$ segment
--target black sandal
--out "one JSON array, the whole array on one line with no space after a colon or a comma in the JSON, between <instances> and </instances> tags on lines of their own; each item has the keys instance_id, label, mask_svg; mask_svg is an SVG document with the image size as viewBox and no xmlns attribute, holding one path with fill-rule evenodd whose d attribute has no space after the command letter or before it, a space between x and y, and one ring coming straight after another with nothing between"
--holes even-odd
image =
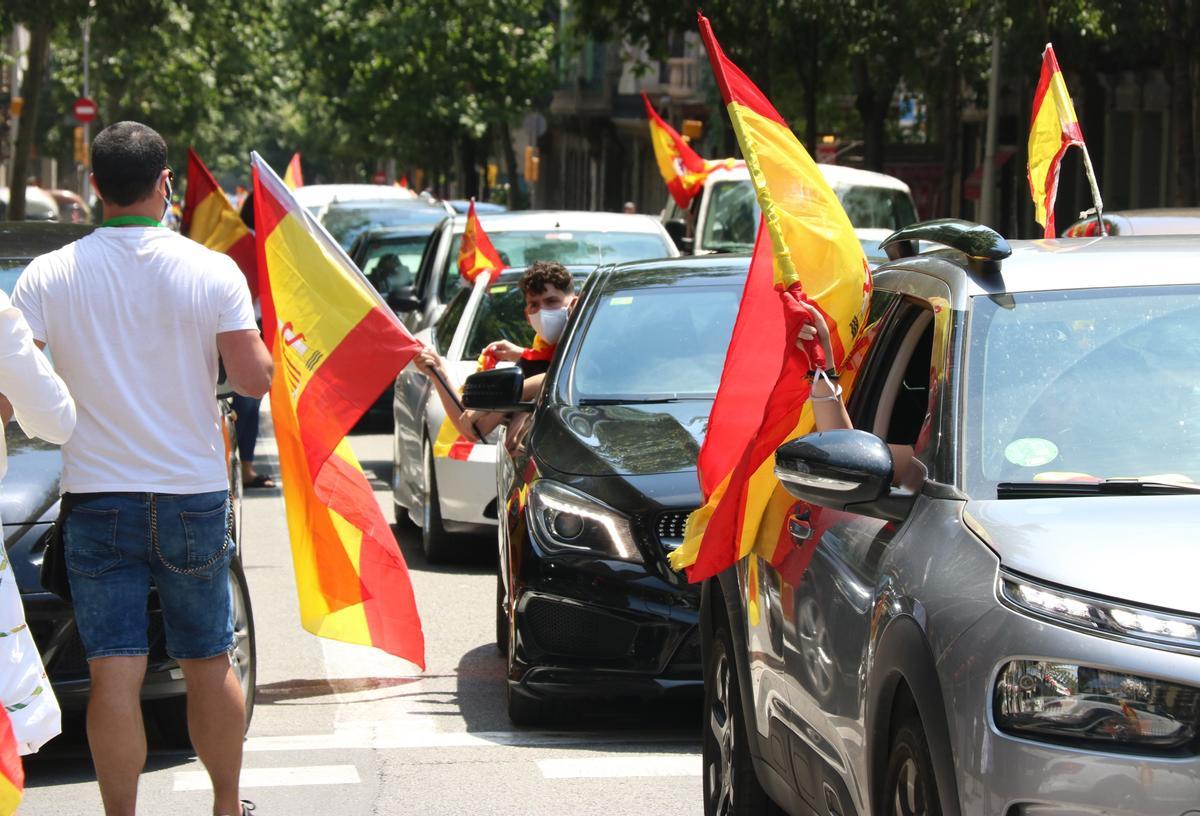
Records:
<instances>
[{"instance_id":1,"label":"black sandal","mask_svg":"<svg viewBox=\"0 0 1200 816\"><path fill-rule=\"evenodd\" d=\"M270 475L259 473L253 479L243 484L244 488L253 489L273 489L277 487L276 483Z\"/></svg>"}]
</instances>

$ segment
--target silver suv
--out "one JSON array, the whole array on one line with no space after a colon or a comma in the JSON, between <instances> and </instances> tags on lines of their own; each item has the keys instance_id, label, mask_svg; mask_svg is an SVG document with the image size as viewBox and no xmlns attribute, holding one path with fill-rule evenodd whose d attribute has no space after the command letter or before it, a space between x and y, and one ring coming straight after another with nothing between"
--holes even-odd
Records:
<instances>
[{"instance_id":1,"label":"silver suv","mask_svg":"<svg viewBox=\"0 0 1200 816\"><path fill-rule=\"evenodd\" d=\"M933 222L904 229L885 242L893 259L875 272L871 311L877 336L859 371L849 409L857 430L811 434L778 449L778 496L792 503L777 525L781 546L770 562L753 555L703 586L701 622L705 649L704 788L706 814L760 813L779 805L790 814L1200 815L1200 237L1074 239L1008 243L986 228L959 222ZM927 473L906 487L892 487L892 457L885 442L913 446ZM917 242L926 238L953 247L917 255Z\"/></svg>"}]
</instances>

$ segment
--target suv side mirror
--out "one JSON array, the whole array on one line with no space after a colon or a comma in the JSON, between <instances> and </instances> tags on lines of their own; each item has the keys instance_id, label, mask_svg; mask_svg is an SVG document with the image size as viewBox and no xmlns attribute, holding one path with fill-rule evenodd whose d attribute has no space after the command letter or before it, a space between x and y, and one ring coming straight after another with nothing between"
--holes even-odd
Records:
<instances>
[{"instance_id":1,"label":"suv side mirror","mask_svg":"<svg viewBox=\"0 0 1200 816\"><path fill-rule=\"evenodd\" d=\"M523 373L519 367L511 366L476 373L468 377L464 384L462 397L464 406L469 409L500 412L527 411L533 408L532 403L521 402L524 383Z\"/></svg>"},{"instance_id":2,"label":"suv side mirror","mask_svg":"<svg viewBox=\"0 0 1200 816\"><path fill-rule=\"evenodd\" d=\"M406 286L387 292L386 301L393 310L398 313L403 313L416 311L421 308L421 303L413 286Z\"/></svg>"},{"instance_id":3,"label":"suv side mirror","mask_svg":"<svg viewBox=\"0 0 1200 816\"><path fill-rule=\"evenodd\" d=\"M894 520L905 519L915 497L912 493L892 488L893 466L891 451L883 440L871 433L859 430L834 430L808 434L780 446L776 452L775 474L792 496L802 501L832 509Z\"/></svg>"},{"instance_id":4,"label":"suv side mirror","mask_svg":"<svg viewBox=\"0 0 1200 816\"><path fill-rule=\"evenodd\" d=\"M681 219L672 219L664 223L664 227L668 234L681 252L690 253L694 245L694 240L686 235L687 230L687 226L685 221Z\"/></svg>"}]
</instances>

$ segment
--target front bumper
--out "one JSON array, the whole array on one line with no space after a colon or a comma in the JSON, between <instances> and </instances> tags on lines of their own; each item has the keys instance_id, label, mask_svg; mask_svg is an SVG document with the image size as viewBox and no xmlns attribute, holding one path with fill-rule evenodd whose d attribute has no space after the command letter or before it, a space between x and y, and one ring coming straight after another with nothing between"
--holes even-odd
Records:
<instances>
[{"instance_id":1,"label":"front bumper","mask_svg":"<svg viewBox=\"0 0 1200 816\"><path fill-rule=\"evenodd\" d=\"M512 668L508 679L514 692L536 697L651 698L700 692L702 681L697 588L664 580L644 565L575 554L547 556L527 550L514 581L515 613Z\"/></svg>"},{"instance_id":2,"label":"front bumper","mask_svg":"<svg viewBox=\"0 0 1200 816\"><path fill-rule=\"evenodd\" d=\"M1047 659L1122 671L1200 687L1200 657L1099 637L1050 624L998 605L950 647L940 663L963 813L1014 816L1176 816L1200 813L1200 755L1180 757L1080 749L1018 737L999 731L992 716L992 693L999 668L1010 659Z\"/></svg>"}]
</instances>

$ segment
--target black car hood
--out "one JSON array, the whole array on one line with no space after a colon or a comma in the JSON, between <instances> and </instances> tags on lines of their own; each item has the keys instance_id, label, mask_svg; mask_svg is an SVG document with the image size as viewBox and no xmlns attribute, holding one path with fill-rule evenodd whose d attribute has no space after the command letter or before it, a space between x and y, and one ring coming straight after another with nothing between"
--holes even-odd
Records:
<instances>
[{"instance_id":1,"label":"black car hood","mask_svg":"<svg viewBox=\"0 0 1200 816\"><path fill-rule=\"evenodd\" d=\"M589 406L551 406L538 419L533 442L541 459L552 468L562 473L585 476L637 476L688 471L694 472L712 404L710 400L689 400L672 403Z\"/></svg>"},{"instance_id":2,"label":"black car hood","mask_svg":"<svg viewBox=\"0 0 1200 816\"><path fill-rule=\"evenodd\" d=\"M58 500L62 461L59 448L43 441L28 438L14 422L6 427L5 441L7 448L7 472L0 484L0 519L9 534L13 525L23 525L46 520L46 513Z\"/></svg>"}]
</instances>

